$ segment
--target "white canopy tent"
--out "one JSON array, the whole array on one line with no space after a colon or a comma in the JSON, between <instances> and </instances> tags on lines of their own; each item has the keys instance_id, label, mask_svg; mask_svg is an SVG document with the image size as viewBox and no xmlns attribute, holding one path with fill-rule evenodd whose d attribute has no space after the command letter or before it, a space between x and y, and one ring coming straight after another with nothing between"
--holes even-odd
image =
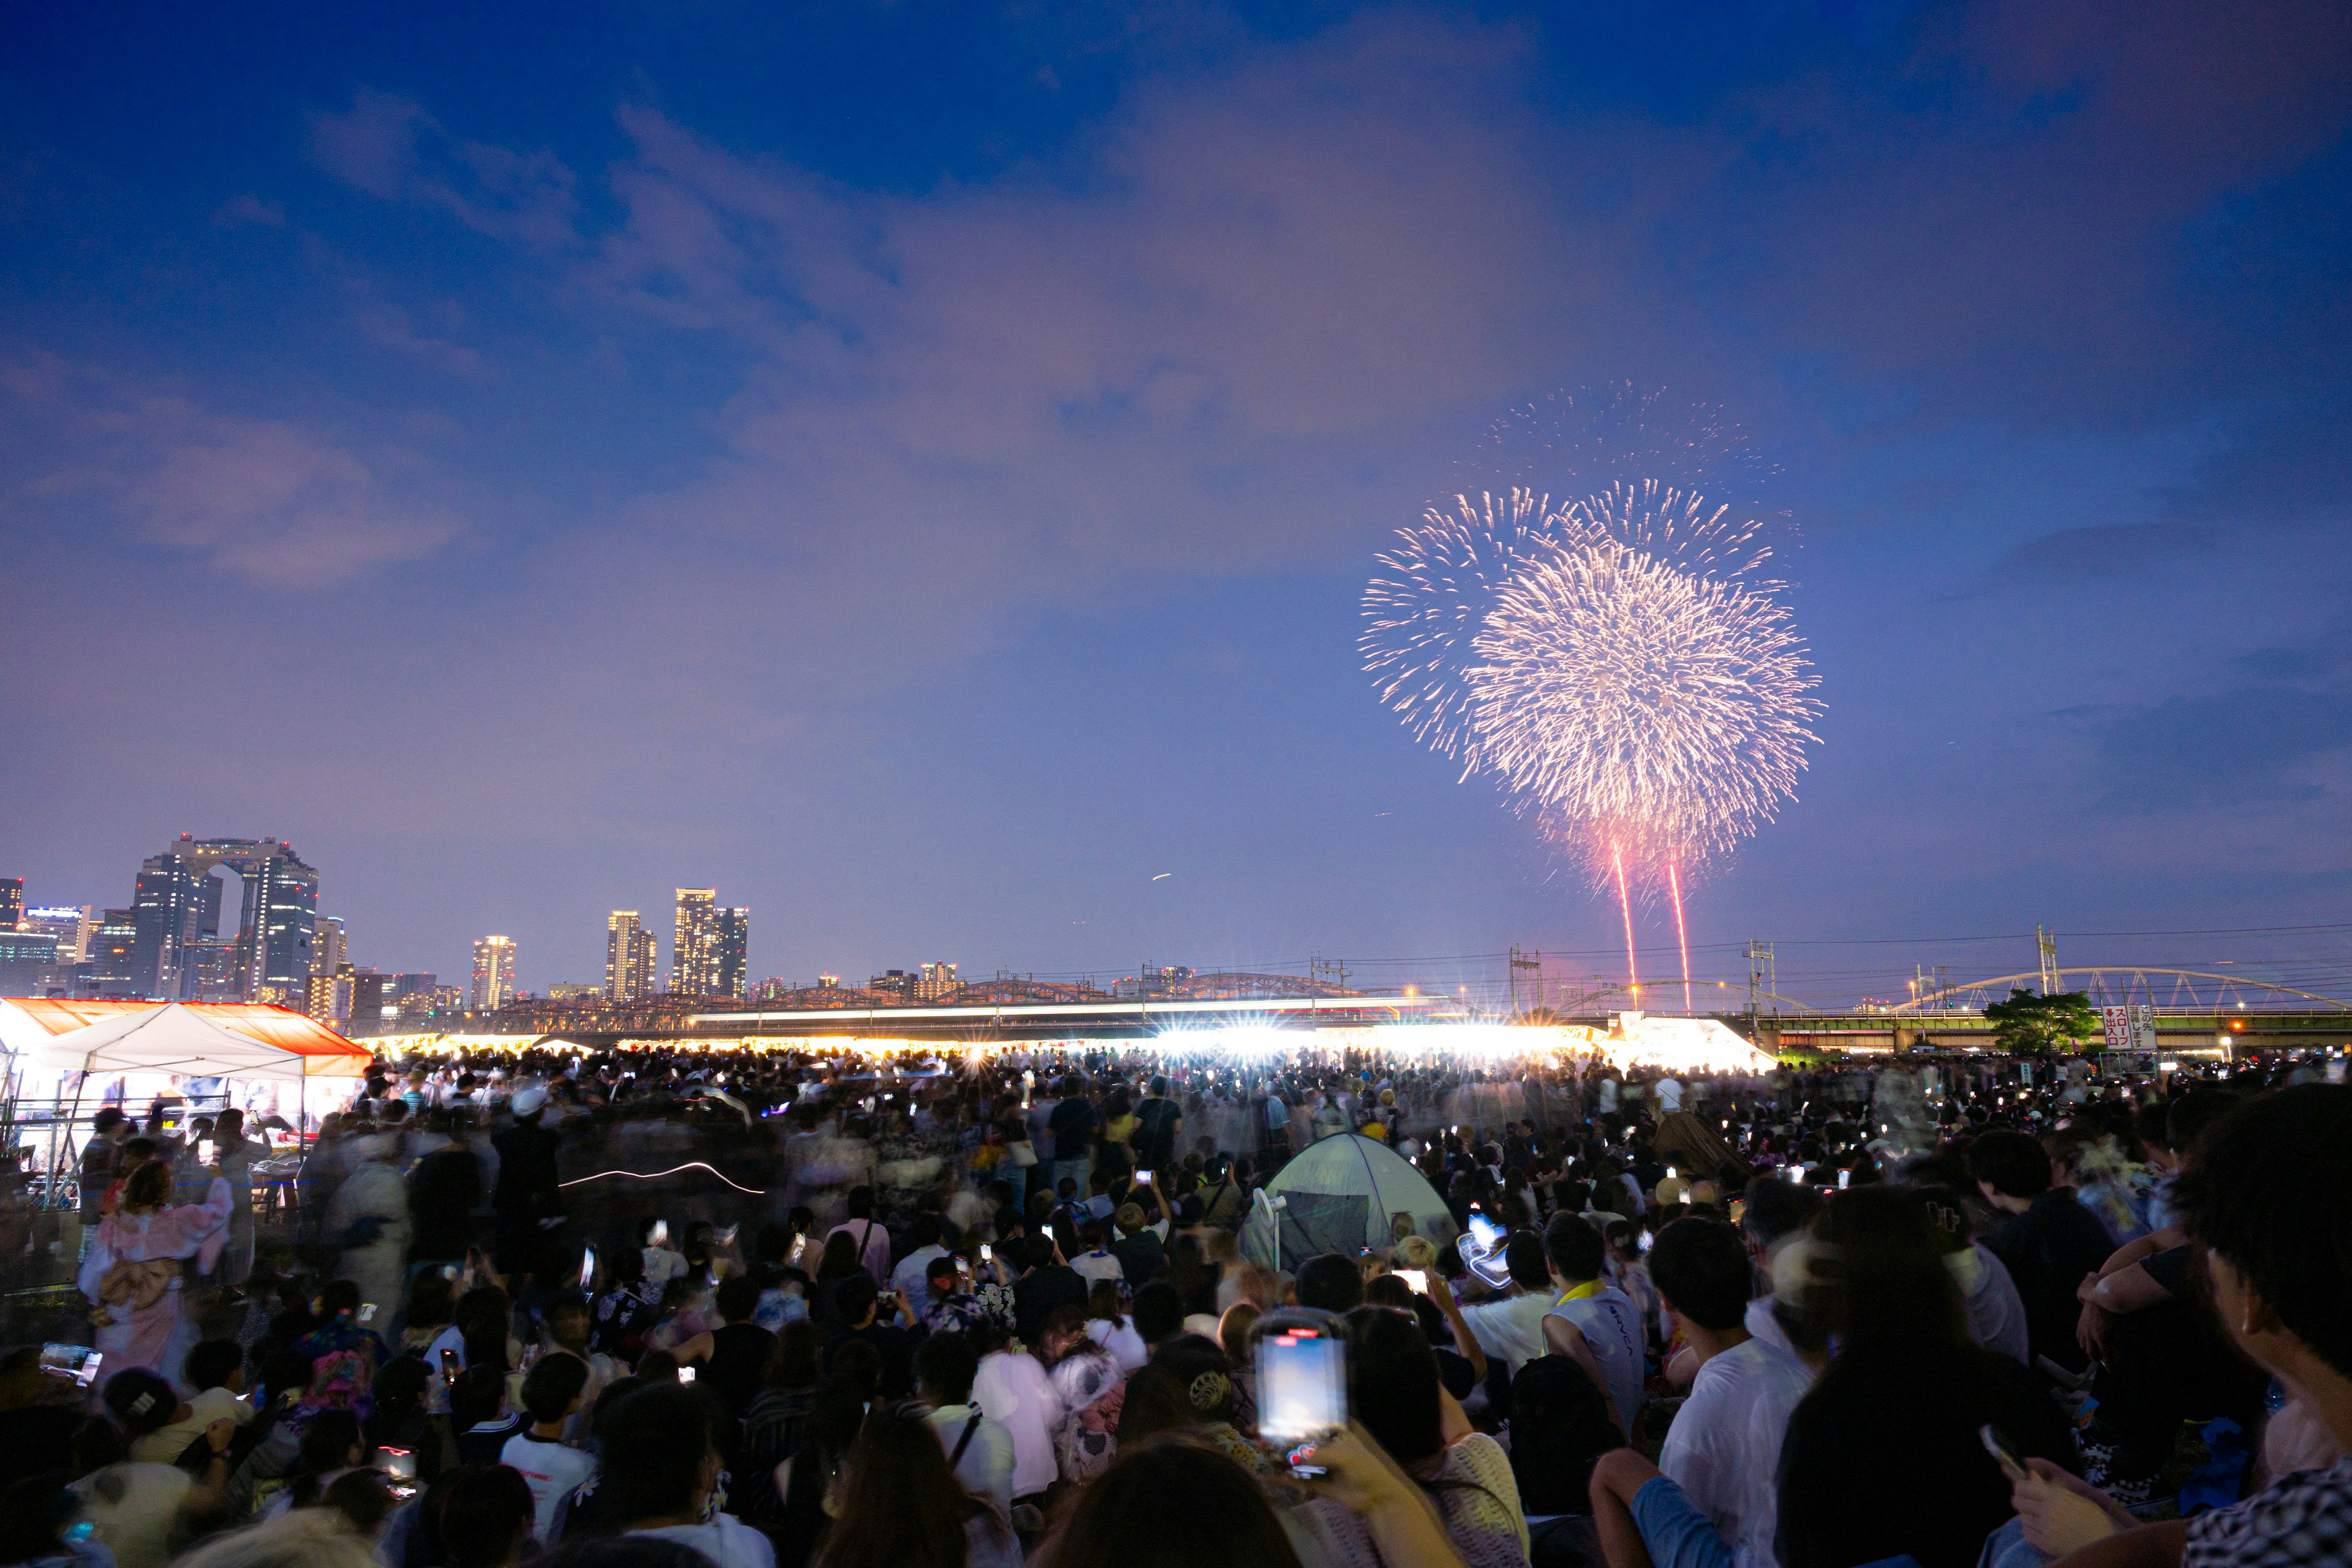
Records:
<instances>
[{"instance_id":1,"label":"white canopy tent","mask_svg":"<svg viewBox=\"0 0 2352 1568\"><path fill-rule=\"evenodd\" d=\"M54 1037L47 1036L18 1052L20 1070L110 1075L141 1073L299 1082L307 1077L310 1058L230 1030L194 1009L176 1003L110 1017Z\"/></svg>"}]
</instances>

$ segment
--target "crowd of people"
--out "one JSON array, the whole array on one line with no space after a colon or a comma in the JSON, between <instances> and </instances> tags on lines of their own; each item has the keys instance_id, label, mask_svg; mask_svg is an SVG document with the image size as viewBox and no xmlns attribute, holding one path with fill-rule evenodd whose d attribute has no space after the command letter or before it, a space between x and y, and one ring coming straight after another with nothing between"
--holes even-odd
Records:
<instances>
[{"instance_id":1,"label":"crowd of people","mask_svg":"<svg viewBox=\"0 0 2352 1568\"><path fill-rule=\"evenodd\" d=\"M582 1568L1095 1568L1637 1565L2352 1563L2352 1089L2316 1054L2162 1075L2099 1074L2086 1059L1975 1058L1725 1073L1666 1073L1558 1054L1514 1061L1041 1047L940 1058L678 1048L383 1060L313 1137L172 1097L99 1111L79 1158L86 1332L0 1354L0 1563L104 1568L503 1568L536 1558ZM1435 1201L1391 1218L1383 1245L1297 1257L1254 1197L1306 1149L1354 1136L1409 1161ZM1340 1345L1344 1405L1305 1438L1275 1419L1265 1357L1304 1338Z\"/></svg>"}]
</instances>

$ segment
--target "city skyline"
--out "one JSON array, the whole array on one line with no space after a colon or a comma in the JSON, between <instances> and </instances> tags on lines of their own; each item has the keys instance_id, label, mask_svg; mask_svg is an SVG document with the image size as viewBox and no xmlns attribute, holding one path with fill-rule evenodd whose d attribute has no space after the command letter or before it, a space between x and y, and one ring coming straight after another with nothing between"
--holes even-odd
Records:
<instances>
[{"instance_id":1,"label":"city skyline","mask_svg":"<svg viewBox=\"0 0 2352 1568\"><path fill-rule=\"evenodd\" d=\"M1565 395L1622 387L1738 429L1824 706L1793 802L1684 898L1695 971L1741 972L1745 943L1999 938L2064 933L2329 926L2352 885L2352 468L2342 433L2352 412L2352 12L2308 0L2138 9L1978 3L1694 13L1392 2L1302 8L738 7L673 16L417 7L395 28L339 16L42 13L1 63L0 608L13 678L1 685L0 867L36 908L91 909L83 945L138 947L131 871L181 832L271 835L299 848L360 968L467 977L477 937L510 936L526 990L603 975L609 910L634 910L669 943L680 884L752 911L740 977L878 974L953 953L966 975L1544 952L1665 954L1681 935L1667 904L1594 896L1532 817L1402 731L1359 666L1360 595L1396 530L1500 477L1496 425ZM166 867L152 906L197 921L184 956L215 994L257 984L233 911L175 904ZM2340 931L2277 938L2313 961L2352 961Z\"/></svg>"}]
</instances>

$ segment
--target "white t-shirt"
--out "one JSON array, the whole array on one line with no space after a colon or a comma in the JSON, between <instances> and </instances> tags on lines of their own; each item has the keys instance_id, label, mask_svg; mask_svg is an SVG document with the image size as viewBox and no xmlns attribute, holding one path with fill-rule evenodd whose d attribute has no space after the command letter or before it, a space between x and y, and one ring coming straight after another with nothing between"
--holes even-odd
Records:
<instances>
[{"instance_id":1,"label":"white t-shirt","mask_svg":"<svg viewBox=\"0 0 2352 1568\"><path fill-rule=\"evenodd\" d=\"M932 1260L947 1255L947 1248L937 1244L918 1248L898 1263L890 1274L889 1288L898 1291L910 1302L919 1303L929 1300L928 1267Z\"/></svg>"},{"instance_id":2,"label":"white t-shirt","mask_svg":"<svg viewBox=\"0 0 2352 1568\"><path fill-rule=\"evenodd\" d=\"M1013 1437L1002 1424L982 1415L953 1468L956 1479L968 1493L992 1500L1001 1514L1009 1517L1013 1504L1015 1459ZM942 1406L928 1417L947 1453L952 1455L977 1410L971 1405Z\"/></svg>"},{"instance_id":3,"label":"white t-shirt","mask_svg":"<svg viewBox=\"0 0 2352 1568\"><path fill-rule=\"evenodd\" d=\"M1124 1267L1117 1257L1105 1251L1084 1253L1070 1261L1070 1267L1089 1281L1107 1280L1117 1283L1124 1279Z\"/></svg>"},{"instance_id":4,"label":"white t-shirt","mask_svg":"<svg viewBox=\"0 0 2352 1568\"><path fill-rule=\"evenodd\" d=\"M193 1482L188 1473L173 1465L158 1463L126 1463L107 1467L72 1484L71 1489L81 1500L83 1517L93 1524L95 1540L112 1552L119 1568L162 1568L171 1555L171 1537L180 1507Z\"/></svg>"},{"instance_id":5,"label":"white t-shirt","mask_svg":"<svg viewBox=\"0 0 2352 1568\"><path fill-rule=\"evenodd\" d=\"M971 1401L1010 1432L1014 1447L1013 1496L1021 1497L1045 1491L1058 1477L1052 1434L1062 1416L1062 1404L1047 1373L1035 1357L1024 1352L1003 1351L981 1358Z\"/></svg>"},{"instance_id":6,"label":"white t-shirt","mask_svg":"<svg viewBox=\"0 0 2352 1568\"><path fill-rule=\"evenodd\" d=\"M544 1546L558 1540L565 1510L574 1491L596 1472L596 1461L583 1452L534 1437L525 1432L509 1438L500 1450L500 1462L520 1472L531 1492L534 1507L533 1539Z\"/></svg>"},{"instance_id":7,"label":"white t-shirt","mask_svg":"<svg viewBox=\"0 0 2352 1568\"><path fill-rule=\"evenodd\" d=\"M1685 1091L1683 1083L1671 1077L1659 1079L1654 1088L1660 1111L1671 1113L1680 1110Z\"/></svg>"},{"instance_id":8,"label":"white t-shirt","mask_svg":"<svg viewBox=\"0 0 2352 1568\"><path fill-rule=\"evenodd\" d=\"M1810 1371L1791 1353L1760 1340L1751 1339L1706 1361L1697 1372L1689 1397L1675 1414L1659 1457L1659 1470L1681 1487L1694 1505L1708 1515L1742 1565L1773 1563L1777 1506L1776 1479L1781 1443L1790 1414L1810 1386Z\"/></svg>"},{"instance_id":9,"label":"white t-shirt","mask_svg":"<svg viewBox=\"0 0 2352 1568\"><path fill-rule=\"evenodd\" d=\"M1122 1320L1120 1326L1114 1328L1108 1319L1089 1319L1086 1326L1089 1338L1111 1353L1122 1373L1131 1373L1148 1363L1150 1354L1129 1318Z\"/></svg>"},{"instance_id":10,"label":"white t-shirt","mask_svg":"<svg viewBox=\"0 0 2352 1568\"><path fill-rule=\"evenodd\" d=\"M174 1422L137 1440L131 1447L130 1458L138 1462L174 1463L206 1430L213 1422L226 1418L242 1425L252 1416L250 1403L222 1386L196 1392L190 1399L191 1414L187 1419Z\"/></svg>"},{"instance_id":11,"label":"white t-shirt","mask_svg":"<svg viewBox=\"0 0 2352 1568\"><path fill-rule=\"evenodd\" d=\"M1463 1307L1463 1315L1480 1348L1491 1358L1504 1362L1514 1376L1528 1362L1548 1353L1541 1323L1550 1310L1550 1298L1538 1292Z\"/></svg>"},{"instance_id":12,"label":"white t-shirt","mask_svg":"<svg viewBox=\"0 0 2352 1568\"><path fill-rule=\"evenodd\" d=\"M625 1534L673 1541L695 1550L719 1568L775 1568L773 1548L767 1535L722 1512L704 1523L630 1531Z\"/></svg>"}]
</instances>

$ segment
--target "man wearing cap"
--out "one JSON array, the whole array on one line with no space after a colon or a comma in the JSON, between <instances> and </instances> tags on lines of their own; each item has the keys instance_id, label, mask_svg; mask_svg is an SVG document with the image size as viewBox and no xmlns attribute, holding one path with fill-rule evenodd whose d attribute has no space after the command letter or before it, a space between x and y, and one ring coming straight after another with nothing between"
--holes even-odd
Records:
<instances>
[{"instance_id":1,"label":"man wearing cap","mask_svg":"<svg viewBox=\"0 0 2352 1568\"><path fill-rule=\"evenodd\" d=\"M531 1085L516 1090L509 1102L515 1124L491 1140L499 1156L499 1174L493 1200L496 1220L494 1268L516 1289L530 1276L545 1251L547 1237L563 1221L556 1157L559 1135L541 1123L548 1099L544 1089Z\"/></svg>"}]
</instances>

